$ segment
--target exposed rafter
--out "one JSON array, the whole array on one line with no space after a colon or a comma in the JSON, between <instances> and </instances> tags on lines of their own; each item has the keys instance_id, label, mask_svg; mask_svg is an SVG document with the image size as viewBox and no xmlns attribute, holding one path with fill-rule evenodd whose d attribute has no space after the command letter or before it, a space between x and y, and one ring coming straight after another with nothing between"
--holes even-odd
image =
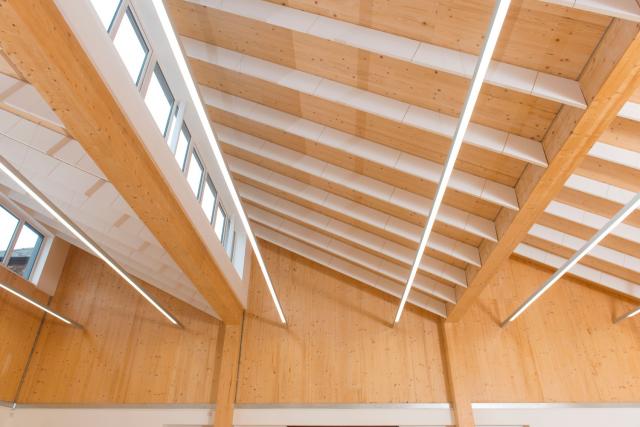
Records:
<instances>
[{"instance_id":1,"label":"exposed rafter","mask_svg":"<svg viewBox=\"0 0 640 427\"><path fill-rule=\"evenodd\" d=\"M477 57L474 55L442 47L331 18L259 0L238 0L231 2L221 2L210 0L204 0L190 5L194 14L213 14L217 12L232 14L306 35L397 59L412 64L466 78L471 78ZM486 80L489 84L580 108L586 105L577 81L501 62L494 61Z\"/></svg>"}]
</instances>

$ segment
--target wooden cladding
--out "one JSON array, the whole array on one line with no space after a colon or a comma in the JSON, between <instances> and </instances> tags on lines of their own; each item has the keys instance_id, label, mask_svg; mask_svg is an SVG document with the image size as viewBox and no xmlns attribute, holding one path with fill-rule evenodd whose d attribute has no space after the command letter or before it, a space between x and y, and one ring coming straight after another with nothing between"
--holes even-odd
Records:
<instances>
[{"instance_id":1,"label":"wooden cladding","mask_svg":"<svg viewBox=\"0 0 640 427\"><path fill-rule=\"evenodd\" d=\"M217 347L220 322L195 308L147 285L146 289L182 321L185 329L179 329L158 318L153 307L148 304L107 266L96 258L74 247L70 253L51 307L64 313L83 325L83 330L69 327L49 318L44 323L18 402L27 403L117 404L132 403L211 403L215 401Z\"/></svg>"}]
</instances>

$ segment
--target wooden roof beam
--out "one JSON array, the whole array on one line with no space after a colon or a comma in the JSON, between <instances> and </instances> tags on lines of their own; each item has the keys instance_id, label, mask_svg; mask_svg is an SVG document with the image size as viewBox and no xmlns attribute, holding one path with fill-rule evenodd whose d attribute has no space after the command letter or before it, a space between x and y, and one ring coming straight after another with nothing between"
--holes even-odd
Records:
<instances>
[{"instance_id":1,"label":"wooden roof beam","mask_svg":"<svg viewBox=\"0 0 640 427\"><path fill-rule=\"evenodd\" d=\"M219 67L271 83L331 102L335 102L394 122L422 130L449 139L453 137L457 121L456 117L403 102L365 90L314 75L257 58L192 39L183 37L182 43L186 53L191 59L207 65ZM543 167L547 166L545 155L540 142L472 122L465 136L464 143L489 151Z\"/></svg>"},{"instance_id":2,"label":"wooden roof beam","mask_svg":"<svg viewBox=\"0 0 640 427\"><path fill-rule=\"evenodd\" d=\"M557 115L543 142L550 166L544 170L529 165L515 188L522 208L517 214L503 209L497 219L496 225L499 237L498 244L484 242L479 249L484 263L482 268L469 267L467 271L469 286L461 295L457 305L450 307L448 321L458 321L477 297L500 266L524 238L531 227L549 203L562 188L566 180L582 161L598 138L609 126L630 96L640 85L640 25L627 21L613 20L586 66L580 78L580 84L588 102L588 107L584 111L564 106Z\"/></svg>"},{"instance_id":3,"label":"wooden roof beam","mask_svg":"<svg viewBox=\"0 0 640 427\"><path fill-rule=\"evenodd\" d=\"M401 245L374 232L363 229L354 224L346 222L332 216L271 193L267 190L240 181L239 186L242 190L242 198L248 203L276 215L337 238L345 242L361 248L375 255L381 255L398 264L410 264L413 249ZM452 274L443 273L443 269L450 269L436 258L430 258L420 265L420 269L426 274L431 274L437 279L440 275L454 278ZM436 242L437 252L452 257L456 250L456 246L450 246L447 240ZM460 286L460 283L452 283Z\"/></svg>"},{"instance_id":4,"label":"wooden roof beam","mask_svg":"<svg viewBox=\"0 0 640 427\"><path fill-rule=\"evenodd\" d=\"M301 200L319 210L334 213L334 217L353 219L356 224L363 224L373 230L384 231L388 234L401 235L406 239L415 242L416 237L410 231L401 229L407 224L365 206L341 197L329 194L324 191L256 165L228 155L227 159L230 169L234 175L258 183L263 187L268 187L278 192L293 196L295 200ZM460 286L466 286L464 270L426 255L423 260L424 269L444 280ZM446 254L451 256L452 252L447 250ZM415 231L416 226L412 226L410 230Z\"/></svg>"},{"instance_id":5,"label":"wooden roof beam","mask_svg":"<svg viewBox=\"0 0 640 427\"><path fill-rule=\"evenodd\" d=\"M365 195L373 199L394 204L402 208L426 217L428 213L432 200L382 182L350 170L329 163L228 127L220 124L215 124L217 135L220 141L227 146L227 150L237 155L238 150L249 153L252 158L256 156L277 163L283 167L295 170L296 174L302 174L313 178L317 181L326 181L329 188L342 187L354 193ZM448 205L443 205L437 220L445 225L476 236L483 239L497 241L494 226L491 221Z\"/></svg>"},{"instance_id":6,"label":"wooden roof beam","mask_svg":"<svg viewBox=\"0 0 640 427\"><path fill-rule=\"evenodd\" d=\"M278 232L268 227L255 223L251 226L256 236L338 272L395 297L400 298L402 291L402 285L370 270L355 264L341 257L333 255L301 241ZM408 300L409 303L442 317L446 316L445 304L440 301L421 292L414 292Z\"/></svg>"},{"instance_id":7,"label":"wooden roof beam","mask_svg":"<svg viewBox=\"0 0 640 427\"><path fill-rule=\"evenodd\" d=\"M79 142L161 244L213 308L225 322L236 324L241 321L243 308L175 196L146 150L140 139L52 0L29 2L17 0L0 2L0 46L23 76L35 87L55 112L71 135Z\"/></svg>"},{"instance_id":8,"label":"wooden roof beam","mask_svg":"<svg viewBox=\"0 0 640 427\"><path fill-rule=\"evenodd\" d=\"M371 253L349 243L333 237L329 234L317 231L304 225L275 214L256 206L248 205L248 214L253 223L258 223L336 256L340 257L399 283L406 277L408 268L389 261L382 257ZM417 278L419 285L417 289L442 301L455 303L455 292L453 288L420 273Z\"/></svg>"},{"instance_id":9,"label":"wooden roof beam","mask_svg":"<svg viewBox=\"0 0 640 427\"><path fill-rule=\"evenodd\" d=\"M229 13L308 35L412 63L425 67L470 79L477 61L477 56L373 29L366 27L259 0L237 0L229 2L221 2L213 0L201 0L197 2L189 0L193 7L201 7L204 14L213 10ZM489 84L545 99L584 109L586 105L577 81L497 61L492 61L486 80Z\"/></svg>"},{"instance_id":10,"label":"wooden roof beam","mask_svg":"<svg viewBox=\"0 0 640 427\"><path fill-rule=\"evenodd\" d=\"M209 106L306 139L331 150L337 150L350 157L357 157L399 174L408 175L437 185L442 168L440 164L343 132L231 95L206 87L201 87L204 102ZM513 210L519 209L514 189L506 185L475 176L466 172L455 170L453 174L449 187L460 192L481 200Z\"/></svg>"}]
</instances>

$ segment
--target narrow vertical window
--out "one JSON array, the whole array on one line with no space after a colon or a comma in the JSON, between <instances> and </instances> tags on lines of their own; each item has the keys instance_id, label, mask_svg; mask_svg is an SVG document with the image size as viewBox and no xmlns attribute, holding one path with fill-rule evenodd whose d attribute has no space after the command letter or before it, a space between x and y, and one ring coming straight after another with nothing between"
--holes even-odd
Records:
<instances>
[{"instance_id":1,"label":"narrow vertical window","mask_svg":"<svg viewBox=\"0 0 640 427\"><path fill-rule=\"evenodd\" d=\"M94 9L103 25L107 31L109 31L115 17L117 11L120 4L120 0L90 0Z\"/></svg>"},{"instance_id":2,"label":"narrow vertical window","mask_svg":"<svg viewBox=\"0 0 640 427\"><path fill-rule=\"evenodd\" d=\"M214 231L220 242L224 242L226 229L227 215L221 205L218 205L216 212Z\"/></svg>"},{"instance_id":3,"label":"narrow vertical window","mask_svg":"<svg viewBox=\"0 0 640 427\"><path fill-rule=\"evenodd\" d=\"M145 97L145 102L156 124L163 135L166 135L167 130L171 113L175 99L168 86L164 76L158 64L156 64L149 83Z\"/></svg>"},{"instance_id":4,"label":"narrow vertical window","mask_svg":"<svg viewBox=\"0 0 640 427\"><path fill-rule=\"evenodd\" d=\"M16 232L19 221L17 218L1 206L0 207L0 264L4 261L8 251L11 243Z\"/></svg>"},{"instance_id":5,"label":"narrow vertical window","mask_svg":"<svg viewBox=\"0 0 640 427\"><path fill-rule=\"evenodd\" d=\"M176 147L174 155L177 162L181 169L184 170L191 137L190 133L186 125L183 125L177 140Z\"/></svg>"},{"instance_id":6,"label":"narrow vertical window","mask_svg":"<svg viewBox=\"0 0 640 427\"><path fill-rule=\"evenodd\" d=\"M199 158L195 151L193 151L191 156L187 173L187 181L197 199L200 197L201 185L204 170Z\"/></svg>"},{"instance_id":7,"label":"narrow vertical window","mask_svg":"<svg viewBox=\"0 0 640 427\"><path fill-rule=\"evenodd\" d=\"M28 224L26 222L22 227L8 263L8 267L17 274L22 275L25 279L29 279L36 259L43 241L45 237Z\"/></svg>"},{"instance_id":8,"label":"narrow vertical window","mask_svg":"<svg viewBox=\"0 0 640 427\"><path fill-rule=\"evenodd\" d=\"M215 189L209 176L208 175L205 181L202 198L201 205L204 212L209 222L211 223L213 219L215 205L216 199L217 194Z\"/></svg>"},{"instance_id":9,"label":"narrow vertical window","mask_svg":"<svg viewBox=\"0 0 640 427\"><path fill-rule=\"evenodd\" d=\"M149 50L149 49L129 7L127 9L114 38L114 45L131 77L133 82L137 85L140 79Z\"/></svg>"}]
</instances>

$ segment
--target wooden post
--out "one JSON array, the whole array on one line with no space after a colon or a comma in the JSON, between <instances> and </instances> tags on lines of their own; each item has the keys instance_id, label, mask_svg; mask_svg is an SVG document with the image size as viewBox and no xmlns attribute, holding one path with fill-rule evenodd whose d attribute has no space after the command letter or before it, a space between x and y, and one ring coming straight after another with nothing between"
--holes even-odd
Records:
<instances>
[{"instance_id":1,"label":"wooden post","mask_svg":"<svg viewBox=\"0 0 640 427\"><path fill-rule=\"evenodd\" d=\"M452 405L455 419L455 426L460 427L474 427L475 425L471 403L471 397L468 392L464 379L459 374L456 356L457 353L454 344L453 329L456 325L440 321L440 332L444 363L446 366L446 374L448 389L449 400Z\"/></svg>"},{"instance_id":2,"label":"wooden post","mask_svg":"<svg viewBox=\"0 0 640 427\"><path fill-rule=\"evenodd\" d=\"M215 416L214 427L231 427L233 424L233 414L236 392L237 381L242 335L242 325L224 325L222 333L224 334L221 355L219 363L220 364L217 389Z\"/></svg>"}]
</instances>

